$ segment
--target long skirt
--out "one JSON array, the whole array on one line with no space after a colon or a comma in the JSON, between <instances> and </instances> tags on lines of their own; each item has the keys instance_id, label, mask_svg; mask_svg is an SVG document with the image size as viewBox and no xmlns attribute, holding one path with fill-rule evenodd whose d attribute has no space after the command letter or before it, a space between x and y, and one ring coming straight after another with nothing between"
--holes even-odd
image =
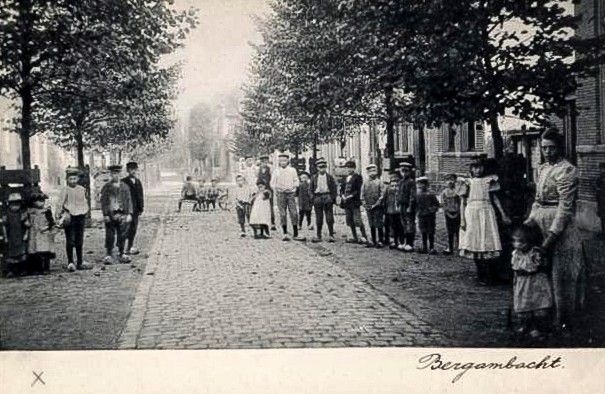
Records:
<instances>
[{"instance_id":1,"label":"long skirt","mask_svg":"<svg viewBox=\"0 0 605 394\"><path fill-rule=\"evenodd\" d=\"M271 212L270 199L263 200L261 197L257 197L254 201L251 209L249 221L250 225L264 225L271 226Z\"/></svg>"},{"instance_id":2,"label":"long skirt","mask_svg":"<svg viewBox=\"0 0 605 394\"><path fill-rule=\"evenodd\" d=\"M470 201L463 214L465 215L466 229L460 229L459 242L460 256L473 259L490 259L498 257L502 249L496 216L490 201Z\"/></svg>"},{"instance_id":3,"label":"long skirt","mask_svg":"<svg viewBox=\"0 0 605 394\"><path fill-rule=\"evenodd\" d=\"M552 266L552 283L554 298L556 324L569 323L568 319L576 310L584 306L586 287L586 269L583 259L581 247L581 238L578 229L573 220L556 240L549 254L549 258ZM547 236L548 231L554 220L557 210L557 206L539 206L534 208L532 215L543 236Z\"/></svg>"}]
</instances>

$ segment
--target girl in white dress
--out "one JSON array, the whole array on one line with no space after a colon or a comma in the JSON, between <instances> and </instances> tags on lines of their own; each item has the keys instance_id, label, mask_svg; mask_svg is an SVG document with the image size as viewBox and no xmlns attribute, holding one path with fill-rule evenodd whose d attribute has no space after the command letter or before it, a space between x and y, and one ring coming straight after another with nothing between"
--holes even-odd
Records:
<instances>
[{"instance_id":1,"label":"girl in white dress","mask_svg":"<svg viewBox=\"0 0 605 394\"><path fill-rule=\"evenodd\" d=\"M484 160L477 160L471 164L471 178L462 181L460 194L462 198L461 205L461 225L459 239L460 256L474 260L477 268L478 281L482 284L492 280L494 274L492 265L486 261L498 257L502 249L494 205L499 211L504 223L510 223L510 219L506 215L495 192L499 190L498 178L494 175L484 176L485 164Z\"/></svg>"},{"instance_id":2,"label":"girl in white dress","mask_svg":"<svg viewBox=\"0 0 605 394\"><path fill-rule=\"evenodd\" d=\"M257 191L254 195L252 201L252 205L249 222L254 232L254 239L265 239L270 238L269 227L271 224L271 210L270 201L271 193L264 182L258 180L257 185Z\"/></svg>"}]
</instances>

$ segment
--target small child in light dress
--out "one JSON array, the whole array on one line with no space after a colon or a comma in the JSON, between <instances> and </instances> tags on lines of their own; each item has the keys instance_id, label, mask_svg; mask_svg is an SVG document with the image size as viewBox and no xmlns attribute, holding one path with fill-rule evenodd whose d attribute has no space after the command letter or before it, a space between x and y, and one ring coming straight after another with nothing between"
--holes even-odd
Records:
<instances>
[{"instance_id":1,"label":"small child in light dress","mask_svg":"<svg viewBox=\"0 0 605 394\"><path fill-rule=\"evenodd\" d=\"M552 291L551 286L546 270L546 263L538 246L540 238L539 230L528 226L521 226L515 230L512 236L513 249L511 264L514 273L513 282L513 309L520 322L520 327L516 330L518 334L527 334L534 339L540 339L548 327L546 320L553 305Z\"/></svg>"},{"instance_id":2,"label":"small child in light dress","mask_svg":"<svg viewBox=\"0 0 605 394\"><path fill-rule=\"evenodd\" d=\"M249 222L254 232L254 239L266 239L270 238L269 227L271 224L271 212L270 199L271 193L264 182L260 181L257 184L257 191L253 197L253 199Z\"/></svg>"},{"instance_id":3,"label":"small child in light dress","mask_svg":"<svg viewBox=\"0 0 605 394\"><path fill-rule=\"evenodd\" d=\"M28 209L30 224L29 231L28 254L35 269L46 273L50 268L50 261L56 257L54 250L54 231L55 223L53 215L50 208L46 206L45 201L49 197L41 192L34 192L30 197L31 205Z\"/></svg>"}]
</instances>

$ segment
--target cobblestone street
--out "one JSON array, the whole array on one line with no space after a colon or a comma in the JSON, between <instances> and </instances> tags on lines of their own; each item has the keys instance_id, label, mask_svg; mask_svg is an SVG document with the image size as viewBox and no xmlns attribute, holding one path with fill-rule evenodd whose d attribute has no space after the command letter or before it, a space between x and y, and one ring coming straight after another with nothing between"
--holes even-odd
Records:
<instances>
[{"instance_id":1,"label":"cobblestone street","mask_svg":"<svg viewBox=\"0 0 605 394\"><path fill-rule=\"evenodd\" d=\"M468 346L472 347L523 346L513 341L506 323L511 294L509 286L480 287L476 284L473 264L464 259L440 255L435 256L365 248L343 243L346 232L342 216L337 215L337 243L282 242L280 233L274 233L271 240L254 240L251 236L240 238L233 212L194 213L185 208L182 213L175 213L177 194L167 192L178 186L170 184L166 190L150 194L139 240L143 252L131 265L101 266L103 230L97 225L87 231L86 254L94 270L68 274L63 269L62 235L57 238L59 256L49 275L0 280L0 348L8 349L177 349L405 346ZM582 333L569 343L550 342L544 345L602 346L603 342L602 294L593 294L589 313L582 319ZM310 239L312 231L302 231Z\"/></svg>"},{"instance_id":2,"label":"cobblestone street","mask_svg":"<svg viewBox=\"0 0 605 394\"><path fill-rule=\"evenodd\" d=\"M408 308L349 273L321 252L317 253L299 242L284 243L278 237L268 240L240 239L231 214L215 213L205 214L180 214L168 219L152 263L147 266L146 276L154 278L150 286L143 285L137 295L130 320L120 342L123 348L248 348L293 347L379 346L433 346L449 344L448 338L412 313Z\"/></svg>"}]
</instances>

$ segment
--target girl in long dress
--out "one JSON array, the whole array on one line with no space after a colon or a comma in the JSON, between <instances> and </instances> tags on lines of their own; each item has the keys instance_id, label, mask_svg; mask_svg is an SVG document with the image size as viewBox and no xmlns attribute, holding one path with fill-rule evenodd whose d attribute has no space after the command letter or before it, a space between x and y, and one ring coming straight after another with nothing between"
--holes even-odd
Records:
<instances>
[{"instance_id":1,"label":"girl in long dress","mask_svg":"<svg viewBox=\"0 0 605 394\"><path fill-rule=\"evenodd\" d=\"M494 193L499 190L498 178L494 175L484 176L485 164L484 160L477 160L470 165L471 178L462 181L461 190L461 223L459 239L459 248L461 256L475 261L479 283L484 284L493 280L494 272L493 263L487 262L499 256L502 249L494 205L498 209L504 223L510 223L510 219L503 210L498 197Z\"/></svg>"},{"instance_id":2,"label":"girl in long dress","mask_svg":"<svg viewBox=\"0 0 605 394\"><path fill-rule=\"evenodd\" d=\"M270 238L269 227L271 224L271 209L270 202L271 192L267 189L267 185L261 181L257 181L257 191L254 195L252 201L252 205L249 222L254 232L254 239L265 239Z\"/></svg>"}]
</instances>

